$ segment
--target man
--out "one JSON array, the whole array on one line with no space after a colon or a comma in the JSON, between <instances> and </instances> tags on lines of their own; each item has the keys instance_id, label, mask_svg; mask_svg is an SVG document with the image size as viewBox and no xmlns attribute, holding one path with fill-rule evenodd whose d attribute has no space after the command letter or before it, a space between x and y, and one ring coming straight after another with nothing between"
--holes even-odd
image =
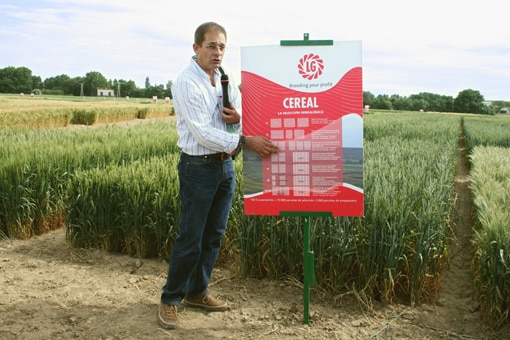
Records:
<instances>
[{"instance_id":1,"label":"man","mask_svg":"<svg viewBox=\"0 0 510 340\"><path fill-rule=\"evenodd\" d=\"M165 328L175 328L178 320L177 307L182 303L187 306L201 308L211 311L223 311L228 309L227 303L211 296L208 292L208 286L226 228L235 188L235 174L232 157L244 147L250 148L262 157L266 157L278 152L278 147L264 136L243 136L239 134L241 127L241 97L236 85L230 82L230 107L222 107L222 93L220 68L226 49L227 34L223 27L213 22L207 22L196 28L193 49L195 54L187 67L179 76L172 86L172 92L177 121L178 145L182 151L178 169L182 207L179 224L179 234L174 241L166 283L163 287L158 315L158 323ZM227 124L233 126L234 133L227 132Z\"/></svg>"}]
</instances>

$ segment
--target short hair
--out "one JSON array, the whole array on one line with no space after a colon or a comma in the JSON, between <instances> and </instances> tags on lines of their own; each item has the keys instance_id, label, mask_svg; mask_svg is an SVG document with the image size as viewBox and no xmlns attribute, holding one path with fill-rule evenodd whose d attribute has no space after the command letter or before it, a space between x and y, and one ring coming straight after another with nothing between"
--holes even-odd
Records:
<instances>
[{"instance_id":1,"label":"short hair","mask_svg":"<svg viewBox=\"0 0 510 340\"><path fill-rule=\"evenodd\" d=\"M204 42L205 38L205 34L208 32L214 31L218 31L223 34L225 35L225 39L227 38L227 34L225 28L218 24L214 22L206 22L198 26L198 27L195 32L195 43L199 45L200 45Z\"/></svg>"}]
</instances>

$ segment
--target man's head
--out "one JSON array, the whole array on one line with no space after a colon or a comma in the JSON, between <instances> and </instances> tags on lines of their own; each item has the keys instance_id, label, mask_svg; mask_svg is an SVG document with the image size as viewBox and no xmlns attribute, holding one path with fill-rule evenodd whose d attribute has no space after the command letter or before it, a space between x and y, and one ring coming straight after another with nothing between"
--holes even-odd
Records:
<instances>
[{"instance_id":1,"label":"man's head","mask_svg":"<svg viewBox=\"0 0 510 340\"><path fill-rule=\"evenodd\" d=\"M222 33L224 36L226 42L227 35L226 30L220 25L214 22L206 22L197 27L196 31L195 32L194 43L200 45L204 42L206 38L205 36L207 32L215 32Z\"/></svg>"},{"instance_id":2,"label":"man's head","mask_svg":"<svg viewBox=\"0 0 510 340\"><path fill-rule=\"evenodd\" d=\"M227 36L226 31L221 25L213 22L207 22L200 25L195 32L195 40L193 47L195 53L197 57L197 62L204 71L210 74L216 69L221 66L222 59L226 48L226 40Z\"/></svg>"}]
</instances>

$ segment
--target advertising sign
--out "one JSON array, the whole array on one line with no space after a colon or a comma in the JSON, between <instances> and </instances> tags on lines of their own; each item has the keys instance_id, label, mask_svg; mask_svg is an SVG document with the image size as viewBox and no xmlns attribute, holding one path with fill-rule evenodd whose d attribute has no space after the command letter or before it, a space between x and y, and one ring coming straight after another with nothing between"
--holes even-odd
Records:
<instances>
[{"instance_id":1,"label":"advertising sign","mask_svg":"<svg viewBox=\"0 0 510 340\"><path fill-rule=\"evenodd\" d=\"M243 135L265 135L279 146L280 152L269 158L262 159L255 153L246 148L243 157L245 215L279 215L283 212L326 212L336 216L363 216L364 199L363 184L363 121L361 41L347 41L315 46L287 46L279 45L242 47L241 52L241 76L243 103Z\"/></svg>"}]
</instances>

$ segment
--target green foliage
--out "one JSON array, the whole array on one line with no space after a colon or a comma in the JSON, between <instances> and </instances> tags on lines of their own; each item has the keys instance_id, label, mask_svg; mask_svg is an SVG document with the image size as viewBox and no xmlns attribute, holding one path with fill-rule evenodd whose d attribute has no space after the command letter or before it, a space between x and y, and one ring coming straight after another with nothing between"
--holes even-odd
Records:
<instances>
[{"instance_id":1,"label":"green foliage","mask_svg":"<svg viewBox=\"0 0 510 340\"><path fill-rule=\"evenodd\" d=\"M47 78L46 78L43 83L44 88L47 89L58 90L62 90L63 92L63 86L64 82L71 79L68 75L64 74L61 75Z\"/></svg>"},{"instance_id":2,"label":"green foliage","mask_svg":"<svg viewBox=\"0 0 510 340\"><path fill-rule=\"evenodd\" d=\"M97 110L92 110L76 109L72 111L72 115L71 124L73 124L92 125L96 123L98 119L98 114Z\"/></svg>"},{"instance_id":3,"label":"green foliage","mask_svg":"<svg viewBox=\"0 0 510 340\"><path fill-rule=\"evenodd\" d=\"M468 89L460 92L454 101L454 108L456 112L468 113L485 114L490 113L488 107L484 103L484 98L479 91Z\"/></svg>"},{"instance_id":4,"label":"green foliage","mask_svg":"<svg viewBox=\"0 0 510 340\"><path fill-rule=\"evenodd\" d=\"M363 104L368 105L373 109L391 110L414 111L445 112L475 113L486 114L493 114L493 110L484 103L484 99L478 91L470 90L465 90L460 92L458 96L454 99L453 97L429 93L425 93L413 94L408 97L397 95L381 95L375 96L369 92L363 92Z\"/></svg>"},{"instance_id":5,"label":"green foliage","mask_svg":"<svg viewBox=\"0 0 510 340\"><path fill-rule=\"evenodd\" d=\"M25 93L29 94L34 87L32 74L31 70L25 67L16 67L10 66L0 70L0 93Z\"/></svg>"},{"instance_id":6,"label":"green foliage","mask_svg":"<svg viewBox=\"0 0 510 340\"><path fill-rule=\"evenodd\" d=\"M114 79L112 84L112 88L116 90L116 94L117 97L144 97L141 90L136 87L136 83L135 82L131 80L127 81L122 79L118 80ZM119 89L120 93L117 92Z\"/></svg>"},{"instance_id":7,"label":"green foliage","mask_svg":"<svg viewBox=\"0 0 510 340\"><path fill-rule=\"evenodd\" d=\"M452 97L448 96L440 95L429 93L421 93L417 94L411 95L410 94L409 99L414 102L413 108L412 109L416 111L422 109L426 111L443 112L454 112L454 101Z\"/></svg>"},{"instance_id":8,"label":"green foliage","mask_svg":"<svg viewBox=\"0 0 510 340\"><path fill-rule=\"evenodd\" d=\"M475 256L473 262L474 280L477 298L481 306L484 317L492 323L499 325L510 317L510 234L508 229L510 225L510 168L510 153L508 147L476 146L473 151L471 158L473 165L470 184L474 197L474 205L476 209L476 216L479 227L473 243Z\"/></svg>"},{"instance_id":9,"label":"green foliage","mask_svg":"<svg viewBox=\"0 0 510 340\"><path fill-rule=\"evenodd\" d=\"M85 78L83 84L84 93L90 96L96 96L97 94L97 89L100 88L109 88L109 84L107 80L100 72L94 71L92 72L88 72L85 76Z\"/></svg>"},{"instance_id":10,"label":"green foliage","mask_svg":"<svg viewBox=\"0 0 510 340\"><path fill-rule=\"evenodd\" d=\"M70 78L67 74L62 74L57 76L46 78L43 82L43 93L50 95L69 95L80 96L81 94L82 85L85 81L83 77Z\"/></svg>"}]
</instances>

